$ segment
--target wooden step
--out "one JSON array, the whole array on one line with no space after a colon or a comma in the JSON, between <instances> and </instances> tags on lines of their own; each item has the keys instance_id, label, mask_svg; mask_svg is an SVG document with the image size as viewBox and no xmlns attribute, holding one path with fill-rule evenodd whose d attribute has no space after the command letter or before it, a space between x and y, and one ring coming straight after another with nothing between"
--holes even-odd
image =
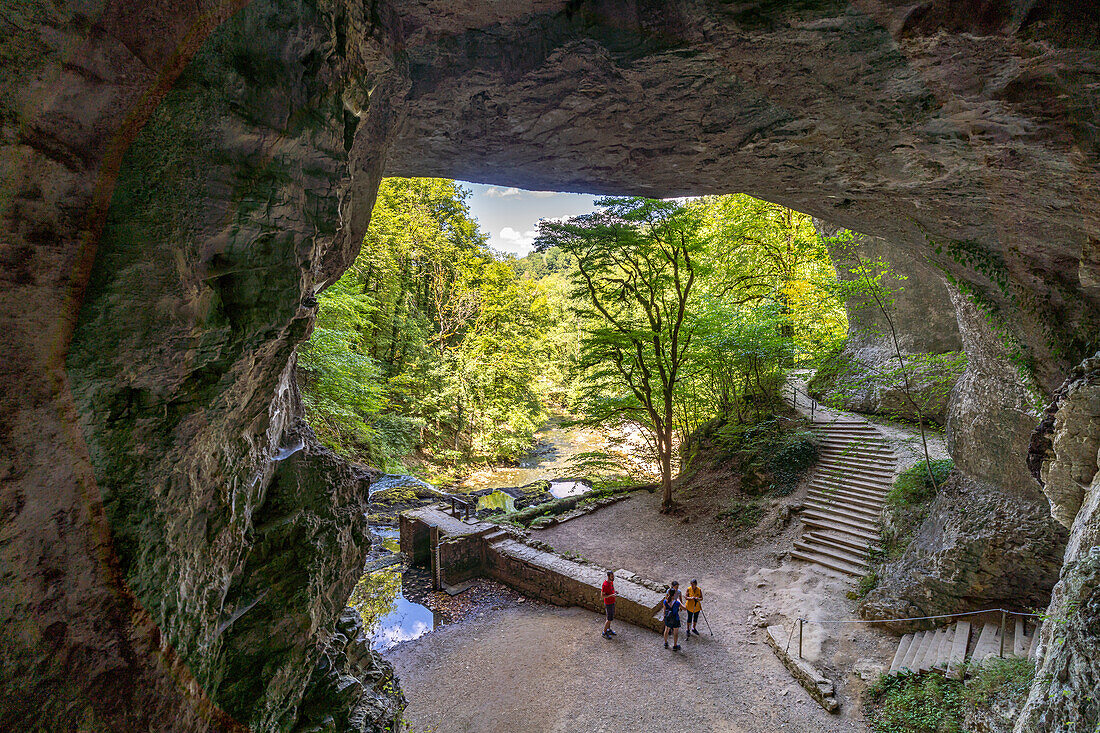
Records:
<instances>
[{"instance_id":1,"label":"wooden step","mask_svg":"<svg viewBox=\"0 0 1100 733\"><path fill-rule=\"evenodd\" d=\"M902 663L909 648L913 641L915 635L911 632L902 636L888 672L890 675L896 675L902 668Z\"/></svg>"},{"instance_id":2,"label":"wooden step","mask_svg":"<svg viewBox=\"0 0 1100 733\"><path fill-rule=\"evenodd\" d=\"M921 639L921 646L916 649L916 653L913 657L910 669L915 674L920 674L922 665L924 664L924 657L928 656L928 647L931 647L933 640L936 636L936 632L932 631L922 632L924 635Z\"/></svg>"},{"instance_id":3,"label":"wooden step","mask_svg":"<svg viewBox=\"0 0 1100 733\"><path fill-rule=\"evenodd\" d=\"M998 656L1000 647L1000 637L996 624L986 623L982 628L974 651L971 657L971 664L978 667L982 662L991 657Z\"/></svg>"},{"instance_id":4,"label":"wooden step","mask_svg":"<svg viewBox=\"0 0 1100 733\"><path fill-rule=\"evenodd\" d=\"M952 625L944 628L944 634L932 665L933 669L946 673L951 653L956 626Z\"/></svg>"},{"instance_id":5,"label":"wooden step","mask_svg":"<svg viewBox=\"0 0 1100 733\"><path fill-rule=\"evenodd\" d=\"M914 670L914 662L925 637L929 632L921 631L915 633L913 640L902 662L901 669L911 672Z\"/></svg>"},{"instance_id":6,"label":"wooden step","mask_svg":"<svg viewBox=\"0 0 1100 733\"><path fill-rule=\"evenodd\" d=\"M828 556L815 553L809 553L799 550L792 550L790 554L792 558L798 559L813 563L842 572L846 574L859 577L863 576L865 572L864 568L847 563Z\"/></svg>"},{"instance_id":7,"label":"wooden step","mask_svg":"<svg viewBox=\"0 0 1100 733\"><path fill-rule=\"evenodd\" d=\"M955 633L948 661L947 678L961 680L965 671L966 652L968 647L971 627L969 622L962 621L955 624Z\"/></svg>"},{"instance_id":8,"label":"wooden step","mask_svg":"<svg viewBox=\"0 0 1100 733\"><path fill-rule=\"evenodd\" d=\"M1013 655L1019 657L1026 657L1031 643L1031 637L1026 635L1026 623L1024 617L1016 617L1015 622L1015 628L1013 648Z\"/></svg>"},{"instance_id":9,"label":"wooden step","mask_svg":"<svg viewBox=\"0 0 1100 733\"><path fill-rule=\"evenodd\" d=\"M872 440L854 438L850 439L834 438L829 437L822 440L819 445L819 455L826 456L862 456L875 459L888 460L896 460L896 454L892 447L883 442Z\"/></svg>"},{"instance_id":10,"label":"wooden step","mask_svg":"<svg viewBox=\"0 0 1100 733\"><path fill-rule=\"evenodd\" d=\"M938 652L943 640L945 633L944 629L939 629L933 632L932 639L927 648L924 655L919 661L918 672L923 674L931 670L934 665Z\"/></svg>"}]
</instances>

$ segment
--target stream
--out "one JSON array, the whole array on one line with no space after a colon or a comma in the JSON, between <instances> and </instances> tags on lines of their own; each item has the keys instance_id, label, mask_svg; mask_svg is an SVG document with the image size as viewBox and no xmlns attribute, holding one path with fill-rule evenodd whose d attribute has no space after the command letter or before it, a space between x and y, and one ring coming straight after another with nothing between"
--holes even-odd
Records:
<instances>
[{"instance_id":1,"label":"stream","mask_svg":"<svg viewBox=\"0 0 1100 733\"><path fill-rule=\"evenodd\" d=\"M604 432L588 428L563 426L564 416L553 416L537 434L534 447L513 465L484 467L471 472L460 485L461 490L469 492L498 489L478 498L478 509L495 508L511 512L514 508L514 497L500 489L524 486L539 481L550 481L549 494L558 498L583 494L592 488L576 476L584 471L574 463L580 454L610 449L612 442ZM442 609L448 596L430 590L423 573L391 567L366 573L357 585L348 604L360 611L375 650L386 651L403 642L418 638L440 625L454 620L453 616ZM394 527L372 525L372 546L367 562L373 566L383 564L399 551L399 530ZM393 488L435 488L412 476L387 474L370 486L370 494Z\"/></svg>"}]
</instances>

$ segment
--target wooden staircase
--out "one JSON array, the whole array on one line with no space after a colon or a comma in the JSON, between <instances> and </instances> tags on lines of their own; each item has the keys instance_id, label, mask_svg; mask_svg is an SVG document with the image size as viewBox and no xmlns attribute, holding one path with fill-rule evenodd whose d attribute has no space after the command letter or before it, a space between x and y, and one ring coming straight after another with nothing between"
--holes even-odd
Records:
<instances>
[{"instance_id":1,"label":"wooden staircase","mask_svg":"<svg viewBox=\"0 0 1100 733\"><path fill-rule=\"evenodd\" d=\"M1002 645L1000 624L986 623L973 635L971 623L962 621L941 629L905 634L900 640L888 674L923 674L933 671L944 673L949 679L962 679L968 667L979 666L989 658L1000 656ZM1004 631L1006 635L1003 648L1005 656L1027 657L1034 661L1037 654L1038 627L1033 628L1027 633L1029 624L1022 617L1016 617Z\"/></svg>"},{"instance_id":2,"label":"wooden staircase","mask_svg":"<svg viewBox=\"0 0 1100 733\"><path fill-rule=\"evenodd\" d=\"M878 545L880 537L880 519L886 496L892 485L896 469L896 459L893 449L874 426L854 415L845 414L837 419L828 419L823 410L816 410L814 428L823 438L819 459L813 475L805 508L800 516L806 529L791 553L792 558L814 563L852 575L861 576L867 572L869 549Z\"/></svg>"}]
</instances>

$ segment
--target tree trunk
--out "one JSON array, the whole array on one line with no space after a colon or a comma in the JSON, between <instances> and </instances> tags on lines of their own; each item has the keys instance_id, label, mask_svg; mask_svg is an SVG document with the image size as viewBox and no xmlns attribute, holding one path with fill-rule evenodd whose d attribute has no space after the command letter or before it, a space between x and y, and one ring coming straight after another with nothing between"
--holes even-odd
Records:
<instances>
[{"instance_id":1,"label":"tree trunk","mask_svg":"<svg viewBox=\"0 0 1100 733\"><path fill-rule=\"evenodd\" d=\"M660 437L658 446L662 489L662 512L668 512L673 508L672 491L671 462L671 427L665 429L666 434Z\"/></svg>"}]
</instances>

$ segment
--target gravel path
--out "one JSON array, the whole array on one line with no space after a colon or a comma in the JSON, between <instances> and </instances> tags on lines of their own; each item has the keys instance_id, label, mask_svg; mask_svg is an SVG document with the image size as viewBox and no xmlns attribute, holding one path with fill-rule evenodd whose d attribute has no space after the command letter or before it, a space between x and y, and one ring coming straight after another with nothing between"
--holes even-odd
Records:
<instances>
[{"instance_id":1,"label":"gravel path","mask_svg":"<svg viewBox=\"0 0 1100 733\"><path fill-rule=\"evenodd\" d=\"M729 501L716 486L712 494L686 497L697 510L676 517L658 514L659 496L643 494L533 535L561 551L569 550L602 565L627 569L661 581L698 579L705 594L705 610L715 633L683 640L683 652L664 650L658 634L619 623L617 639L601 639L602 620L597 614L574 608L557 608L530 601L489 610L400 646L391 655L410 703L405 715L413 733L658 731L670 727L695 733L718 731L769 733L776 731L826 733L866 730L856 699L863 684L850 672L857 659L888 660L897 639L863 627L806 627L805 654L833 672L842 706L840 715L828 715L795 683L763 640L756 621L788 622L800 615L815 618L852 617L854 604L843 596L853 581L815 566L779 561L796 537L799 523L783 524L777 507L748 543L713 516L715 502Z\"/></svg>"}]
</instances>

